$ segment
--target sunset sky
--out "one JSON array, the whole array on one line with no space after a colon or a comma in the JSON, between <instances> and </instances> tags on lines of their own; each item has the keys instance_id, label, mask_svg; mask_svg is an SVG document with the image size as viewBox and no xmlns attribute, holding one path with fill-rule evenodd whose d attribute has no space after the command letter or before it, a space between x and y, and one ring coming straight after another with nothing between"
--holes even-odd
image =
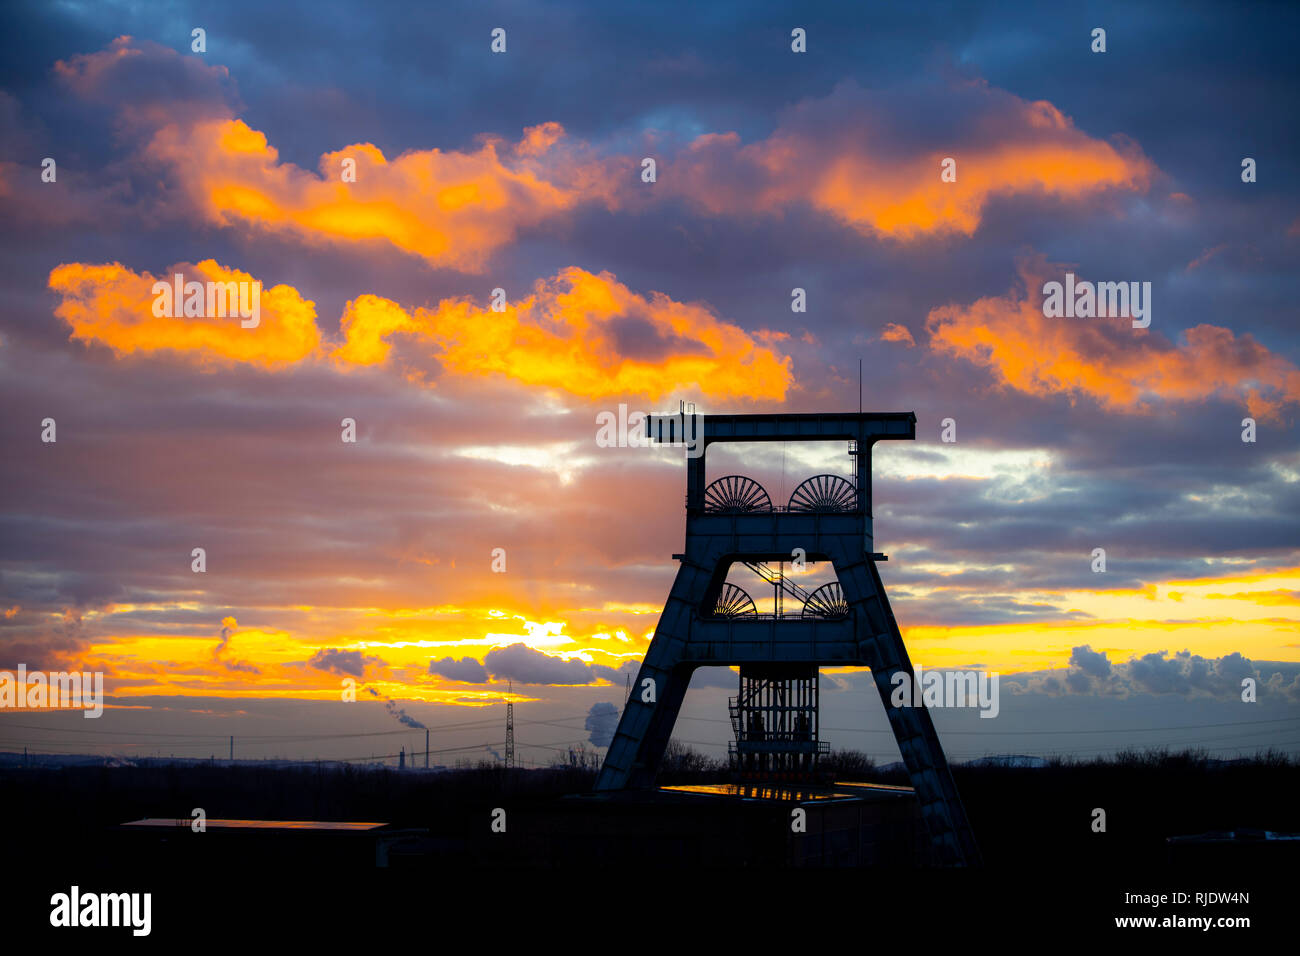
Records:
<instances>
[{"instance_id":1,"label":"sunset sky","mask_svg":"<svg viewBox=\"0 0 1300 956\"><path fill-rule=\"evenodd\" d=\"M592 706L620 703L652 633L682 547L685 468L680 450L599 447L595 420L602 411L675 409L683 399L709 413L857 411L859 357L867 410L916 412L917 441L881 443L874 458L875 532L882 574L914 663L1000 673L1001 715L936 714L949 753L1099 753L1130 745L1204 746L1218 756L1270 745L1300 752L1300 272L1300 71L1291 48L1300 17L1293 7L1092 5L1085 15L1007 2L996 16L961 5L624 4L351 5L233 3L137 14L131 4L8 4L0 15L0 287L0 669L102 670L111 700L104 715L0 713L0 750L221 756L232 733L240 756L364 757L422 745L426 724L443 764L500 751L506 699L515 700L522 763L546 763L587 737ZM708 475L750 474L781 504L804 477L853 468L840 444L719 448ZM822 703L832 745L898 758L867 674L824 670ZM179 272L200 280L261 281L260 320L154 315L152 285ZM1152 319L1043 317L1042 285L1069 272L1083 281L1150 282ZM698 672L676 736L714 756L725 753L731 671ZM1242 678L1258 680L1258 703L1241 703ZM792 29L806 29L807 53L791 51ZM957 442L940 442L942 419L955 419ZM1107 29L1106 53L1089 49L1097 26ZM358 683L357 703L340 700L346 677Z\"/></svg>"}]
</instances>

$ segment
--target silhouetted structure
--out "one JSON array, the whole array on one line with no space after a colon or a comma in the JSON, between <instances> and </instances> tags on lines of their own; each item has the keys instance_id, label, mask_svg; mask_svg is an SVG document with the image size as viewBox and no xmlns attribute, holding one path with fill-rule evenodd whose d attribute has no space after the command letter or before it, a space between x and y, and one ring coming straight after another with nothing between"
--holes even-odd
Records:
<instances>
[{"instance_id":1,"label":"silhouetted structure","mask_svg":"<svg viewBox=\"0 0 1300 956\"><path fill-rule=\"evenodd\" d=\"M730 699L729 708L735 739L729 747L732 768L741 780L811 781L816 779L818 756L828 752L830 745L818 739L819 703L818 670L815 665L746 664L741 666L738 696Z\"/></svg>"},{"instance_id":2,"label":"silhouetted structure","mask_svg":"<svg viewBox=\"0 0 1300 956\"><path fill-rule=\"evenodd\" d=\"M700 666L740 665L741 686L731 714L738 733L734 748L742 766L814 766L821 746L817 738L817 667L859 665L870 668L910 776L938 861L951 864L977 864L980 855L927 709L891 706L892 675L913 671L875 564L886 557L873 549L870 451L877 440L914 440L916 419L913 412L704 416L684 413L649 417L647 431L653 440L687 442L686 544L677 575L596 784L599 791L652 787L693 671ZM707 447L716 442L848 441L857 480L822 474L799 484L785 506L774 506L762 485L744 476L725 476L705 486ZM831 561L838 580L809 593L782 584L783 576L764 562L785 562L801 552L808 561ZM740 561L776 586L775 614L759 615L749 594L727 581L728 570ZM803 600L803 613L796 617L780 613L783 591Z\"/></svg>"}]
</instances>

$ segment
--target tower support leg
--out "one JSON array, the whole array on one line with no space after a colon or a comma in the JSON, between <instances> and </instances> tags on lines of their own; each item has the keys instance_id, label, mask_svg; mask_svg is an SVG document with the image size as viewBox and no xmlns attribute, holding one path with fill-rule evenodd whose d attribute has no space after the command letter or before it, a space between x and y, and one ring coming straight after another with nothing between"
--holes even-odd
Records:
<instances>
[{"instance_id":1,"label":"tower support leg","mask_svg":"<svg viewBox=\"0 0 1300 956\"><path fill-rule=\"evenodd\" d=\"M928 709L917 699L917 706L894 706L892 699L898 683L894 675L906 673L908 686L918 693L913 669L874 561L865 559L851 567L837 570L848 601L858 616L861 652L875 683L918 800L920 812L942 865L980 865L980 853Z\"/></svg>"}]
</instances>

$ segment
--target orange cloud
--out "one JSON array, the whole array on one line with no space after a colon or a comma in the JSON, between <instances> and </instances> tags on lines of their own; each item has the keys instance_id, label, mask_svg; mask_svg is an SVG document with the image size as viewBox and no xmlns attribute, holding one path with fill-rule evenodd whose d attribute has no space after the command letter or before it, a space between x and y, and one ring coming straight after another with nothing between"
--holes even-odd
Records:
<instances>
[{"instance_id":1,"label":"orange cloud","mask_svg":"<svg viewBox=\"0 0 1300 956\"><path fill-rule=\"evenodd\" d=\"M881 332L880 337L881 341L902 343L910 347L915 345L914 339L909 329L904 326L894 323L886 323Z\"/></svg>"},{"instance_id":2,"label":"orange cloud","mask_svg":"<svg viewBox=\"0 0 1300 956\"><path fill-rule=\"evenodd\" d=\"M75 660L81 668L105 670L113 696L133 696L157 694L238 698L307 698L339 700L343 676L357 677L357 687L375 688L376 694L455 705L481 703L483 698L505 693L506 677L490 678L476 690L430 669L430 661L451 657L482 662L496 649L524 646L556 660L574 660L614 668L643 654L650 634L630 636L624 628L594 624L575 630L565 621L536 621L527 614L502 611L469 601L454 608L411 608L398 605L358 608L280 607L278 613L294 618L293 627L239 626L232 617L223 618L218 643L186 633L135 633L111 611L106 615L108 634L87 646ZM322 665L350 655L361 672ZM608 684L610 676L589 669L582 684ZM617 612L619 620L647 612L634 609Z\"/></svg>"},{"instance_id":3,"label":"orange cloud","mask_svg":"<svg viewBox=\"0 0 1300 956\"><path fill-rule=\"evenodd\" d=\"M1199 256L1192 260L1186 267L1185 271L1189 273L1202 267L1214 257L1228 248L1228 243L1222 243L1206 250Z\"/></svg>"},{"instance_id":4,"label":"orange cloud","mask_svg":"<svg viewBox=\"0 0 1300 956\"><path fill-rule=\"evenodd\" d=\"M271 368L295 363L315 352L320 345L314 303L305 299L294 289L284 284L261 290L259 324L254 328L243 328L239 314L184 316L154 315L154 282L171 282L175 273L202 284L256 281L249 273L223 267L210 258L197 264L177 263L158 278L147 272L138 274L116 262L99 265L68 263L51 270L48 287L64 297L54 314L72 326L72 339L102 342L121 354L170 350L195 356L202 362L215 360L236 361Z\"/></svg>"},{"instance_id":5,"label":"orange cloud","mask_svg":"<svg viewBox=\"0 0 1300 956\"><path fill-rule=\"evenodd\" d=\"M590 200L616 208L630 197L627 157L596 158L589 145L567 141L563 128L553 121L527 128L517 144L486 136L477 151L415 150L389 160L374 144L358 143L322 155L316 174L282 161L265 135L235 117L164 125L154 135L146 154L168 166L204 217L223 226L242 221L262 228L287 230L309 240L387 241L436 265L481 273L489 256L521 233ZM735 133L702 135L667 165L662 191L637 193L638 198L676 192L717 216L776 211L802 201L862 231L907 241L932 233L973 234L991 197L1037 193L1072 202L1108 190L1146 190L1154 167L1137 149L1118 147L1083 134L1049 102L1026 102L1002 93L993 99L995 134L943 151L885 152L871 134L871 113L863 104L852 124L863 128L861 137L830 136L804 128L781 128L766 140L743 146ZM957 162L957 181L941 182L939 168L950 151ZM342 182L343 159L355 160L356 182Z\"/></svg>"},{"instance_id":6,"label":"orange cloud","mask_svg":"<svg viewBox=\"0 0 1300 956\"><path fill-rule=\"evenodd\" d=\"M77 54L66 60L55 61L54 71L67 85L80 95L87 97L95 96L110 77L111 71L123 60L132 58L139 59L144 57L146 51L134 43L131 35L123 35L114 39L105 49L92 54Z\"/></svg>"},{"instance_id":7,"label":"orange cloud","mask_svg":"<svg viewBox=\"0 0 1300 956\"><path fill-rule=\"evenodd\" d=\"M198 264L178 263L159 278L119 265L62 264L50 273L49 287L64 297L54 313L71 325L74 339L103 342L119 353L173 351L199 361L237 361L272 369L327 356L339 367L397 365L412 379L422 379L421 359L436 359L448 373L470 377L501 376L532 386L556 388L584 398L642 395L655 399L690 386L713 398L783 399L793 382L792 362L763 339L721 319L701 303L679 303L660 293L637 294L605 271L596 276L573 266L535 284L531 294L495 312L468 299L443 300L435 309L407 309L392 300L368 293L348 303L341 321L344 342L331 350L322 346L313 304L288 285L262 290L260 326L244 329L240 317L154 316L154 282L169 282L175 273L197 282L254 281L252 276L207 260Z\"/></svg>"},{"instance_id":8,"label":"orange cloud","mask_svg":"<svg viewBox=\"0 0 1300 956\"><path fill-rule=\"evenodd\" d=\"M228 70L155 44L120 36L103 50L56 63L56 74L77 96L115 108L125 127L146 142L143 157L162 167L179 194L208 222L281 231L309 241L385 242L438 266L481 273L491 255L526 231L570 213L579 203L598 202L612 209L656 203L669 196L683 197L711 215L777 214L803 203L865 234L907 241L932 235L970 235L978 228L989 201L1000 196L1041 195L1065 202L1089 201L1112 191L1146 191L1156 170L1155 165L1128 141L1105 142L1083 133L1049 101L1027 101L979 81L881 94L845 82L825 97L798 103L768 138L745 145L734 132L704 134L676 153L659 156L659 182L649 188L636 176L642 151L655 156L660 139L650 130L637 150L572 140L555 121L527 127L516 144L488 135L472 150L418 149L390 158L372 143L355 143L321 156L316 173L283 161L264 133L238 119ZM926 111L946 116L944 142L938 145L911 118ZM956 161L956 181L941 180L941 165L947 157ZM344 159L355 160L355 181L343 182Z\"/></svg>"},{"instance_id":9,"label":"orange cloud","mask_svg":"<svg viewBox=\"0 0 1300 956\"><path fill-rule=\"evenodd\" d=\"M192 124L204 118L227 116L231 113L230 103L237 98L228 69L201 56L183 55L173 48L123 34L111 41L104 49L88 54L78 54L55 63L53 73L60 83L79 98L115 110L119 132L147 132L169 122Z\"/></svg>"},{"instance_id":10,"label":"orange cloud","mask_svg":"<svg viewBox=\"0 0 1300 956\"><path fill-rule=\"evenodd\" d=\"M149 607L110 606L97 616L96 627L104 633L66 666L108 672L111 694L125 696L168 694L231 698L309 698L338 700L344 671L315 666L325 649L345 649L366 664L363 683L386 696L460 705L503 691L501 675L471 694L465 685L429 670L430 661L451 657L484 662L493 650L521 644L552 657L614 667L643 657L663 602L631 603L604 600L599 608L575 604L560 584L531 597L500 602L474 597L431 607L408 604L392 591L359 604L320 606L289 604L268 608L283 626L239 626L233 617L223 618L220 639L207 628L203 635L135 631L140 610L193 609L193 591L177 597L184 603ZM993 624L915 624L904 629L913 657L929 666L960 667L974 659L1003 674L1060 665L1080 643L1107 650L1112 660L1161 651L1172 642L1213 658L1238 651L1258 660L1296 660L1296 654L1279 654L1296 633L1293 595L1300 569L1284 567L1196 579L1167 580L1140 588L1074 592L1068 595L1089 617ZM1291 616L1256 616L1249 607L1227 609L1233 613L1205 613L1201 600L1224 599L1270 605L1275 597ZM1041 593L1032 589L1019 593L1022 600L1041 602ZM596 672L591 677L623 686L620 679ZM1170 589L1178 587L1185 600L1176 607ZM1049 592L1053 603L1064 608L1064 594ZM478 574L491 575L483 561ZM213 606L210 594L200 604Z\"/></svg>"},{"instance_id":11,"label":"orange cloud","mask_svg":"<svg viewBox=\"0 0 1300 956\"><path fill-rule=\"evenodd\" d=\"M490 253L514 240L519 232L573 207L580 200L609 194L597 167L580 163L569 151L556 148L565 133L558 123L548 123L526 129L522 140L514 146L489 138L475 152L424 150L410 151L390 160L374 144L354 144L321 156L318 175L281 160L265 135L235 118L184 125L170 123L157 131L147 149L148 156L169 165L196 207L211 221L223 225L241 222L268 229L288 231L308 240L386 241L435 265L480 273ZM342 181L345 158L355 161L355 182ZM547 178L552 174L565 185L555 185Z\"/></svg>"},{"instance_id":12,"label":"orange cloud","mask_svg":"<svg viewBox=\"0 0 1300 956\"><path fill-rule=\"evenodd\" d=\"M703 305L679 303L659 293L640 296L605 271L597 275L571 266L552 279L538 280L530 296L507 303L504 312L494 312L467 299L442 301L436 309L407 310L390 300L368 294L348 303L342 323L346 341L332 352L332 359L343 365L378 365L390 360L393 336L405 334L432 345L444 367L454 373L476 376L501 375L530 385L558 388L589 399L640 394L655 400L691 384L713 398L783 399L793 380L790 358L760 345L741 328L721 320Z\"/></svg>"},{"instance_id":13,"label":"orange cloud","mask_svg":"<svg viewBox=\"0 0 1300 956\"><path fill-rule=\"evenodd\" d=\"M882 103L852 85L843 86L824 100L804 102L768 139L742 147L736 133L701 135L662 178L670 189L685 194L712 213L775 212L794 202L806 202L864 233L906 241L937 233L973 234L988 203L994 196L1043 195L1076 202L1111 190L1146 191L1156 167L1131 144L1113 145L1086 135L1048 101L1026 101L978 82L933 94L936 103L970 113L951 145L941 149L908 146L909 131L896 129L904 104ZM940 168L947 157L955 160L956 181L943 182Z\"/></svg>"},{"instance_id":14,"label":"orange cloud","mask_svg":"<svg viewBox=\"0 0 1300 956\"><path fill-rule=\"evenodd\" d=\"M55 64L55 75L74 95L115 110L122 131L142 143L141 158L173 186L164 203L181 196L185 206L170 211L197 215L207 222L287 233L310 242L384 243L419 256L438 266L479 273L490 255L526 230L591 199L613 202L612 180L631 160L594 161L586 145L569 140L559 123L547 122L525 129L518 144L487 135L471 150L413 150L391 158L372 143L355 143L320 156L317 173L283 161L265 134L237 118L236 99L227 69L150 42L122 35L98 52L73 56ZM344 160L354 161L354 181L344 181Z\"/></svg>"},{"instance_id":15,"label":"orange cloud","mask_svg":"<svg viewBox=\"0 0 1300 956\"><path fill-rule=\"evenodd\" d=\"M1045 318L1040 294L1044 281L1062 279L1065 268L1049 266L1041 256L1021 263L1019 285L1003 296L982 298L968 305L949 305L932 310L925 321L932 349L988 368L1000 384L1034 396L1061 394L1090 397L1105 407L1134 414L1149 411L1153 400L1192 402L1217 397L1239 400L1256 418L1277 419L1284 404L1300 400L1300 369L1247 334L1238 337L1225 328L1202 323L1184 332L1184 341L1176 344L1156 332L1132 329L1129 320Z\"/></svg>"},{"instance_id":16,"label":"orange cloud","mask_svg":"<svg viewBox=\"0 0 1300 956\"><path fill-rule=\"evenodd\" d=\"M1208 599L1249 601L1256 604L1270 606L1293 606L1300 605L1300 591L1281 589L1275 589L1270 591L1262 592L1210 593L1204 596Z\"/></svg>"}]
</instances>

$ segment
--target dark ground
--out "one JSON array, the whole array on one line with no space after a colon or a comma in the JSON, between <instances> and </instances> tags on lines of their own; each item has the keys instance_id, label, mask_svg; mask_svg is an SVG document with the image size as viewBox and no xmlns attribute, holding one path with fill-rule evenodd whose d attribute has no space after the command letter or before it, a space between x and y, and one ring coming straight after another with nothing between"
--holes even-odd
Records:
<instances>
[{"instance_id":1,"label":"dark ground","mask_svg":"<svg viewBox=\"0 0 1300 956\"><path fill-rule=\"evenodd\" d=\"M957 767L953 772L984 856L983 870L958 874L908 866L883 870L709 869L671 872L641 859L620 860L617 869L555 868L556 860L513 857L504 839L492 844L488 824L492 807L508 807L517 830L544 816L562 795L590 790L595 772L578 768L506 771L491 767L434 774L377 770L190 766L0 770L0 798L11 862L22 860L29 876L2 909L48 918L49 895L73 884L117 891L134 885L154 893L156 935L191 929L195 900L220 900L236 918L278 919L285 908L324 906L320 913L336 917L377 904L385 919L413 917L433 900L452 901L459 916L515 898L518 904L633 918L656 887L678 901L801 900L823 915L882 905L899 921L943 908L990 928L1033 925L1065 934L1111 926L1116 915L1153 913L1151 908L1124 905L1124 892L1250 891L1249 906L1182 909L1188 915L1255 915L1263 923L1272 908L1291 906L1300 842L1171 848L1167 836L1242 829L1300 832L1300 764L1278 755L1227 763L1192 754L1133 754L1114 760L1033 768ZM256 845L236 859L151 854L116 826L143 817L188 819L196 806L213 818L377 821L430 831L424 868L376 870L366 853L299 851L295 844ZM666 773L661 784L724 779L717 769ZM842 776L906 785L906 778L861 767ZM1093 832L1093 809L1106 811L1106 833Z\"/></svg>"}]
</instances>

